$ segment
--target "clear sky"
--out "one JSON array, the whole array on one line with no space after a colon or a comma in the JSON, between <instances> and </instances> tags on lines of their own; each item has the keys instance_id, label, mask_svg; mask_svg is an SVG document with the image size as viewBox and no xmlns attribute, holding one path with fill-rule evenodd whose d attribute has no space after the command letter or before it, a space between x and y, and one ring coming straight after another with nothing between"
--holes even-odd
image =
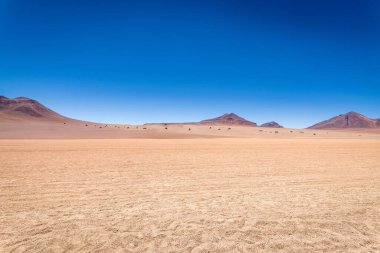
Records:
<instances>
[{"instance_id":1,"label":"clear sky","mask_svg":"<svg viewBox=\"0 0 380 253\"><path fill-rule=\"evenodd\" d=\"M380 0L246 0L215 1L199 0L186 1L174 0L129 1L67 0L0 0L0 94L9 97L25 96L33 98L66 116L92 121L122 123L169 122L196 121L220 115L226 112L233 112L258 123L274 120L288 127L304 127L338 114L353 110L374 118L380 118Z\"/></svg>"}]
</instances>

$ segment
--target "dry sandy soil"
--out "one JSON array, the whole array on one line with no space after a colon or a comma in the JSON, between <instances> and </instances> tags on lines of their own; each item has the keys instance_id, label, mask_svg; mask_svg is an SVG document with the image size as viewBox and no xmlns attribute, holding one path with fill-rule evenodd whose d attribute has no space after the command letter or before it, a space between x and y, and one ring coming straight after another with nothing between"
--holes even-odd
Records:
<instances>
[{"instance_id":1,"label":"dry sandy soil","mask_svg":"<svg viewBox=\"0 0 380 253\"><path fill-rule=\"evenodd\" d=\"M300 138L260 138L167 139L29 140L0 140L0 252L250 252L380 252L380 140L375 138L351 139L338 134L338 138L322 139L308 133L306 137Z\"/></svg>"},{"instance_id":2,"label":"dry sandy soil","mask_svg":"<svg viewBox=\"0 0 380 253\"><path fill-rule=\"evenodd\" d=\"M305 129L272 128L239 126L195 125L178 124L168 125L130 125L104 124L88 122L74 121L59 122L27 121L1 121L0 117L0 139L109 139L132 138L200 138L236 137L240 138L293 139L297 138L328 139L376 139L380 140L380 128L366 129L325 130Z\"/></svg>"}]
</instances>

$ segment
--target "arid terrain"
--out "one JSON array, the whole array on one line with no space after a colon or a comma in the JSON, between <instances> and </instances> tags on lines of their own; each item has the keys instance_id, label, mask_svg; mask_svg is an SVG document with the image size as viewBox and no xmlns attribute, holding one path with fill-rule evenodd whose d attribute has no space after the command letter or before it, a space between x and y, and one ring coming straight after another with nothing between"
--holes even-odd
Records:
<instances>
[{"instance_id":1,"label":"arid terrain","mask_svg":"<svg viewBox=\"0 0 380 253\"><path fill-rule=\"evenodd\" d=\"M159 139L90 139L0 140L0 252L277 252L380 252L380 142L378 138L368 137L359 138L356 132L323 138L306 133L308 137L296 138L286 129L282 129L282 138L217 138ZM276 134L261 132L255 128L255 135L272 136Z\"/></svg>"},{"instance_id":2,"label":"arid terrain","mask_svg":"<svg viewBox=\"0 0 380 253\"><path fill-rule=\"evenodd\" d=\"M95 123L68 118L46 107L35 100L23 97L10 99L0 95L0 252L380 252L380 128L376 120L354 112L343 114L317 124L307 129L294 129L284 128L276 122L263 123L260 128L253 122L232 113L194 123L158 123L139 125Z\"/></svg>"},{"instance_id":3,"label":"arid terrain","mask_svg":"<svg viewBox=\"0 0 380 253\"><path fill-rule=\"evenodd\" d=\"M380 253L380 0L302 0L196 1L118 0L108 1L0 0L0 253L354 253Z\"/></svg>"},{"instance_id":4,"label":"arid terrain","mask_svg":"<svg viewBox=\"0 0 380 253\"><path fill-rule=\"evenodd\" d=\"M246 138L273 139L363 139L380 140L380 128L373 128L331 129L299 129L279 128L261 127L239 126L213 125L170 124L170 125L158 124L136 125L103 124L77 121L55 122L21 121L0 121L0 139L112 139L135 138L151 138L156 139L179 138Z\"/></svg>"}]
</instances>

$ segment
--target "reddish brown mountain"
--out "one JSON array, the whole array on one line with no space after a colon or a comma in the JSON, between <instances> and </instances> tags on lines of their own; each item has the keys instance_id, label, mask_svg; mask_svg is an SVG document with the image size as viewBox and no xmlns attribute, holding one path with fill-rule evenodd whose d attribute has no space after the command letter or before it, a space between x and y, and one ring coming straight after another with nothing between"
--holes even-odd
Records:
<instances>
[{"instance_id":1,"label":"reddish brown mountain","mask_svg":"<svg viewBox=\"0 0 380 253\"><path fill-rule=\"evenodd\" d=\"M38 120L59 121L63 121L69 119L55 112L44 106L38 102L32 99L24 97L19 97L12 99L2 96L0 96L0 120Z\"/></svg>"},{"instance_id":2,"label":"reddish brown mountain","mask_svg":"<svg viewBox=\"0 0 380 253\"><path fill-rule=\"evenodd\" d=\"M227 113L215 118L204 120L197 122L191 122L171 123L146 123L146 125L154 125L158 124L163 125L184 125L188 124L193 125L225 125L246 126L252 126L256 127L258 125L255 123L247 120L233 113Z\"/></svg>"},{"instance_id":3,"label":"reddish brown mountain","mask_svg":"<svg viewBox=\"0 0 380 253\"><path fill-rule=\"evenodd\" d=\"M325 121L321 122L310 127L308 128L315 129L329 129L350 128L373 128L380 127L380 119L372 119L365 116L361 114L354 112L351 112L337 116Z\"/></svg>"},{"instance_id":4,"label":"reddish brown mountain","mask_svg":"<svg viewBox=\"0 0 380 253\"><path fill-rule=\"evenodd\" d=\"M270 122L268 122L261 125L260 126L260 127L264 127L277 128L283 128L283 126L282 126L276 122L274 121Z\"/></svg>"},{"instance_id":5,"label":"reddish brown mountain","mask_svg":"<svg viewBox=\"0 0 380 253\"><path fill-rule=\"evenodd\" d=\"M249 126L257 126L257 124L253 122L247 120L233 113L229 113L218 117L201 121L199 122L200 124L213 125L230 125Z\"/></svg>"}]
</instances>

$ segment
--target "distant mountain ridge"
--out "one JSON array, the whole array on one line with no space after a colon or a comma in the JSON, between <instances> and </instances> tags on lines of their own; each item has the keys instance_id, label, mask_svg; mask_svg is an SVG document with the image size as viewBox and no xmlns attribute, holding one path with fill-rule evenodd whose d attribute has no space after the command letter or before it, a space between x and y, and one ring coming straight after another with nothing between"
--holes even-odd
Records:
<instances>
[{"instance_id":1,"label":"distant mountain ridge","mask_svg":"<svg viewBox=\"0 0 380 253\"><path fill-rule=\"evenodd\" d=\"M49 121L65 122L68 121L85 122L83 121L77 120L66 117L48 108L37 101L26 97L8 98L4 96L0 96L0 120L18 120ZM345 114L342 114L309 127L311 129L334 129L357 128L380 128L380 119L372 119L353 111ZM248 120L233 113L226 113L221 116L196 122L174 123L150 123L153 124L163 124L168 125L181 124L204 125L219 125L242 126L248 126L257 127L256 123ZM273 121L260 125L260 127L267 127L280 128L284 127Z\"/></svg>"},{"instance_id":2,"label":"distant mountain ridge","mask_svg":"<svg viewBox=\"0 0 380 253\"><path fill-rule=\"evenodd\" d=\"M0 119L21 120L44 120L57 121L68 120L69 118L63 116L46 107L35 100L29 98L23 97L19 97L11 99L4 96L0 96Z\"/></svg>"},{"instance_id":3,"label":"distant mountain ridge","mask_svg":"<svg viewBox=\"0 0 380 253\"><path fill-rule=\"evenodd\" d=\"M264 127L277 128L283 128L283 126L274 121L270 122L268 122L261 125L260 126L260 127Z\"/></svg>"},{"instance_id":4,"label":"distant mountain ridge","mask_svg":"<svg viewBox=\"0 0 380 253\"><path fill-rule=\"evenodd\" d=\"M337 116L321 122L309 127L311 129L330 129L351 128L375 128L380 127L380 119L372 119L365 116L356 112L351 111L345 114L342 114Z\"/></svg>"},{"instance_id":5,"label":"distant mountain ridge","mask_svg":"<svg viewBox=\"0 0 380 253\"><path fill-rule=\"evenodd\" d=\"M248 126L252 126L256 127L257 125L256 123L249 121L233 113L227 113L218 117L210 119L200 121L199 124L208 125L231 125Z\"/></svg>"}]
</instances>

